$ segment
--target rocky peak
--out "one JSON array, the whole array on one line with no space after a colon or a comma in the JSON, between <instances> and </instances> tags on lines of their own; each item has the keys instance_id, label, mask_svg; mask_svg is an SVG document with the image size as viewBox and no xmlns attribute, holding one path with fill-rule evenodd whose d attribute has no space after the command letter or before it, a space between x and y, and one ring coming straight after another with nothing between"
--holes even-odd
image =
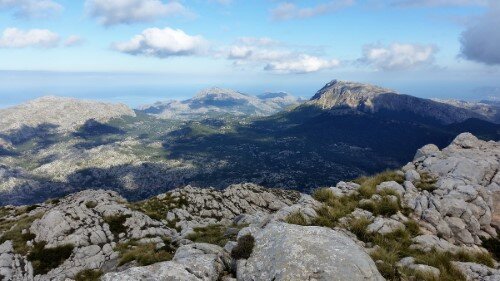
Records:
<instances>
[{"instance_id":1,"label":"rocky peak","mask_svg":"<svg viewBox=\"0 0 500 281\"><path fill-rule=\"evenodd\" d=\"M213 88L209 88L201 90L193 99L195 100L200 99L208 99L206 98L218 100L233 99L247 99L252 98L252 97L233 90L231 89L227 89L216 87L211 87Z\"/></svg>"},{"instance_id":2,"label":"rocky peak","mask_svg":"<svg viewBox=\"0 0 500 281\"><path fill-rule=\"evenodd\" d=\"M341 107L360 108L374 110L375 103L374 99L380 95L387 94L397 95L397 93L393 91L376 86L365 84L345 81L333 80L327 84L313 96L310 102L311 103L318 105L324 109L330 109L336 107Z\"/></svg>"},{"instance_id":3,"label":"rocky peak","mask_svg":"<svg viewBox=\"0 0 500 281\"><path fill-rule=\"evenodd\" d=\"M317 92L307 104L319 107L325 110L342 110L347 108L356 110L362 112L374 113L384 111L407 113L421 117L434 119L441 123L446 124L461 122L471 118L475 118L492 121L491 116L485 115L466 108L462 108L452 105L421 98L400 94L395 91L372 85L345 81L333 80Z\"/></svg>"}]
</instances>

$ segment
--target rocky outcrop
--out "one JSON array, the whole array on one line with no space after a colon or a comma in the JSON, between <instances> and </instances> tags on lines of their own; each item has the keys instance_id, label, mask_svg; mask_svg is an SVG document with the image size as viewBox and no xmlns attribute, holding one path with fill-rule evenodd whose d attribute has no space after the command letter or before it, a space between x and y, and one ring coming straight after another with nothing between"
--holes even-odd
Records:
<instances>
[{"instance_id":1,"label":"rocky outcrop","mask_svg":"<svg viewBox=\"0 0 500 281\"><path fill-rule=\"evenodd\" d=\"M474 111L434 101L396 93L395 91L367 84L343 81L333 80L317 92L306 104L317 106L323 109L334 110L353 109L362 112L368 112L373 113L383 111L404 112L414 114L423 117L435 119L445 124L460 122L464 121L470 118L477 118L487 120L491 120L491 116L487 115L483 115Z\"/></svg>"},{"instance_id":2,"label":"rocky outcrop","mask_svg":"<svg viewBox=\"0 0 500 281\"><path fill-rule=\"evenodd\" d=\"M13 246L11 241L7 241L0 245L0 277L2 277L2 280L20 280L33 281L33 268L30 262L26 260L26 258L14 252Z\"/></svg>"},{"instance_id":3,"label":"rocky outcrop","mask_svg":"<svg viewBox=\"0 0 500 281\"><path fill-rule=\"evenodd\" d=\"M416 153L415 160L404 167L407 174L411 174L415 171L429 178L433 178L432 183L427 183L427 190L418 190L421 181L414 179L405 183L404 200L409 208L414 210L414 217L421 221L424 228L433 234L438 235L452 243L462 245L481 245L481 237L496 237L496 231L491 225L495 212L492 195L500 191L500 144L496 142L487 142L479 140L471 134L465 133L458 136L447 148L440 150L436 147L431 145L425 146Z\"/></svg>"},{"instance_id":4,"label":"rocky outcrop","mask_svg":"<svg viewBox=\"0 0 500 281\"><path fill-rule=\"evenodd\" d=\"M252 183L232 185L223 190L207 189L202 189L189 186L174 190L168 193L172 200L183 200L187 202L178 208L170 210L166 216L166 219L174 223L181 228L181 234L186 235L192 232L194 227L202 227L207 225L219 223L226 224L231 224L234 220L241 224L244 220L249 219L249 216L258 216L253 220L261 220L269 214L277 212L283 208L298 204L294 209L309 203L306 203L308 196L295 191L288 191L276 189L269 189L253 184ZM286 217L290 210L286 209L279 214L283 217ZM165 195L160 195L156 198L162 199ZM310 205L315 203L309 202Z\"/></svg>"},{"instance_id":5,"label":"rocky outcrop","mask_svg":"<svg viewBox=\"0 0 500 281\"><path fill-rule=\"evenodd\" d=\"M473 281L477 280L486 281L495 281L500 280L500 269L493 269L486 266L474 263L464 262L454 262L453 264L465 277L467 281Z\"/></svg>"},{"instance_id":6,"label":"rocky outcrop","mask_svg":"<svg viewBox=\"0 0 500 281\"><path fill-rule=\"evenodd\" d=\"M357 245L348 237L341 233L331 229L319 227L308 227L279 223L270 223L263 228L251 227L241 230L240 236L250 233L255 239L255 246L251 255L247 260L238 261L237 279L245 281L258 280L274 280L278 281L291 280L385 280L378 271L372 259Z\"/></svg>"}]
</instances>

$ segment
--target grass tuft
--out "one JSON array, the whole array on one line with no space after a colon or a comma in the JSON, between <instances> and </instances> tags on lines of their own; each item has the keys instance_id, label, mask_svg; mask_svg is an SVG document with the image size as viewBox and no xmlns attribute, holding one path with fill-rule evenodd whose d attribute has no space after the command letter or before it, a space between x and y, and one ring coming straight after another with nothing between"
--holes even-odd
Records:
<instances>
[{"instance_id":1,"label":"grass tuft","mask_svg":"<svg viewBox=\"0 0 500 281\"><path fill-rule=\"evenodd\" d=\"M306 219L303 214L299 212L295 212L288 215L285 220L287 223L292 224L306 226L308 225L308 223Z\"/></svg>"},{"instance_id":2,"label":"grass tuft","mask_svg":"<svg viewBox=\"0 0 500 281\"><path fill-rule=\"evenodd\" d=\"M103 275L103 271L99 270L86 269L81 271L75 276L75 281L99 281L101 276Z\"/></svg>"},{"instance_id":3,"label":"grass tuft","mask_svg":"<svg viewBox=\"0 0 500 281\"><path fill-rule=\"evenodd\" d=\"M120 254L119 266L123 265L136 260L139 265L144 266L160 262L172 260L175 249L171 245L170 241L165 240L165 246L159 249L157 249L155 244L150 243L146 244L140 244L136 241L132 240L126 243L121 243L116 246L115 250L121 253Z\"/></svg>"}]
</instances>

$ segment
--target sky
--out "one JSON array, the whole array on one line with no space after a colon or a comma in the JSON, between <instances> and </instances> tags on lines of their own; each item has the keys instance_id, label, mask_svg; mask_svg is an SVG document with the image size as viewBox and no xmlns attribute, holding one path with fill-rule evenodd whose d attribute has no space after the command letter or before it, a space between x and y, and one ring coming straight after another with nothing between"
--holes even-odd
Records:
<instances>
[{"instance_id":1,"label":"sky","mask_svg":"<svg viewBox=\"0 0 500 281\"><path fill-rule=\"evenodd\" d=\"M160 100L188 98L203 88L212 86L227 87L251 94L273 91L286 91L297 96L309 98L326 83L333 79L348 80L370 83L394 89L402 93L429 98L433 97L477 100L500 97L500 0L329 0L291 1L269 0L184 0L0 0L0 107L9 106L36 97L50 94L122 102L135 106Z\"/></svg>"}]
</instances>

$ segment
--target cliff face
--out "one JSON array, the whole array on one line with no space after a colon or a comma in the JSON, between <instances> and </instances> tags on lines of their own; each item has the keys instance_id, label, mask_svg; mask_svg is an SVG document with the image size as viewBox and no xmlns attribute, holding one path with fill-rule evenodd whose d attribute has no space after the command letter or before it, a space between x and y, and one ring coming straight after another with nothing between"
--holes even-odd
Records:
<instances>
[{"instance_id":1,"label":"cliff face","mask_svg":"<svg viewBox=\"0 0 500 281\"><path fill-rule=\"evenodd\" d=\"M7 207L0 208L0 274L7 280L64 280L68 278L101 278L105 280L137 280L143 278L154 280L289 280L379 280L427 276L435 279L472 280L497 280L500 276L497 263L488 252L497 242L498 210L493 199L500 191L500 142L483 142L468 133L459 135L448 147L441 150L431 144L418 150L413 161L398 170L360 179L355 182L340 182L335 186L317 190L312 196L289 190L268 189L254 184L233 185L224 190L204 189L188 186L142 201L129 203L115 192L102 190L88 190L33 206Z\"/></svg>"},{"instance_id":2,"label":"cliff face","mask_svg":"<svg viewBox=\"0 0 500 281\"><path fill-rule=\"evenodd\" d=\"M310 101L305 104L318 106L323 109L332 110L347 108L358 110L363 112L374 113L384 111L411 113L424 118L432 118L444 124L448 124L465 121L470 118L477 118L492 121L492 116L487 114L483 114L464 108L459 107L426 99L417 98L412 96L399 94L394 91L371 85L352 82L333 80L316 93Z\"/></svg>"}]
</instances>

